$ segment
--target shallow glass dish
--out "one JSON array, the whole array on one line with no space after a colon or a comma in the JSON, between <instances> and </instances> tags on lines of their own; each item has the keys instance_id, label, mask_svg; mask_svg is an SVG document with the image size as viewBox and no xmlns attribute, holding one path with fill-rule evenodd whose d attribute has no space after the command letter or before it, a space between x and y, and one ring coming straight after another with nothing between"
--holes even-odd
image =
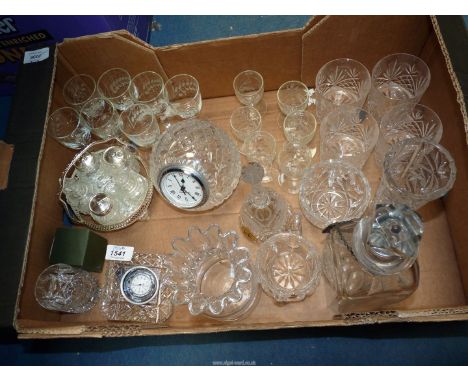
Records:
<instances>
[{"instance_id":1,"label":"shallow glass dish","mask_svg":"<svg viewBox=\"0 0 468 382\"><path fill-rule=\"evenodd\" d=\"M261 245L257 253L256 264L260 282L264 291L278 302L284 302L301 301L314 292L319 283L321 274L320 255L314 246L308 241L301 236L291 233L281 233L271 237Z\"/></svg>"},{"instance_id":2,"label":"shallow glass dish","mask_svg":"<svg viewBox=\"0 0 468 382\"><path fill-rule=\"evenodd\" d=\"M238 246L238 236L236 232L222 233L219 225L211 225L205 230L193 226L189 228L187 238L177 238L171 243L175 252L172 257L174 273L174 281L177 286L174 298L174 304L188 304L188 309L193 316L203 314L214 319L231 321L244 318L255 306L259 296L258 283L250 257L249 249Z\"/></svg>"},{"instance_id":3,"label":"shallow glass dish","mask_svg":"<svg viewBox=\"0 0 468 382\"><path fill-rule=\"evenodd\" d=\"M364 212L371 198L371 190L367 179L362 171L349 163L335 160L326 160L318 163L309 168L303 177L299 194L300 203L303 213L310 222L319 228L322 229L334 223L359 218Z\"/></svg>"}]
</instances>

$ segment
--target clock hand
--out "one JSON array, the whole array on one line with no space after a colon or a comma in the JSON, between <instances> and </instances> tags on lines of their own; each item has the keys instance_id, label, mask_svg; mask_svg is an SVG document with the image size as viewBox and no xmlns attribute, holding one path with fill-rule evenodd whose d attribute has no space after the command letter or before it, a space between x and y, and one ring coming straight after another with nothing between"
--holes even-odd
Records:
<instances>
[{"instance_id":1,"label":"clock hand","mask_svg":"<svg viewBox=\"0 0 468 382\"><path fill-rule=\"evenodd\" d=\"M195 197L191 195L188 191L183 190L184 193L188 195L195 201L196 201Z\"/></svg>"},{"instance_id":2,"label":"clock hand","mask_svg":"<svg viewBox=\"0 0 468 382\"><path fill-rule=\"evenodd\" d=\"M173 178L174 178L181 189L182 191L182 186L179 181L175 175L174 173Z\"/></svg>"}]
</instances>

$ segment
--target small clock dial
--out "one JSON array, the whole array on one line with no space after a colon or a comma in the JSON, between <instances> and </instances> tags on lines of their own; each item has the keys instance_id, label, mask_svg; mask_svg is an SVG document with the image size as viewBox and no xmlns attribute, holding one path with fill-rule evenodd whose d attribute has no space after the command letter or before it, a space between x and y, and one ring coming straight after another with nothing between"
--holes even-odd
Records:
<instances>
[{"instance_id":1,"label":"small clock dial","mask_svg":"<svg viewBox=\"0 0 468 382\"><path fill-rule=\"evenodd\" d=\"M161 178L160 183L160 189L163 195L167 198L170 203L179 208L188 209L199 206L206 201L206 189L199 177L198 177L189 171L180 169L171 169L173 170L166 171Z\"/></svg>"},{"instance_id":2,"label":"small clock dial","mask_svg":"<svg viewBox=\"0 0 468 382\"><path fill-rule=\"evenodd\" d=\"M144 267L134 267L127 271L122 278L121 285L121 292L126 300L134 304L143 304L148 302L154 298L159 288L159 283L156 274L151 269Z\"/></svg>"}]
</instances>

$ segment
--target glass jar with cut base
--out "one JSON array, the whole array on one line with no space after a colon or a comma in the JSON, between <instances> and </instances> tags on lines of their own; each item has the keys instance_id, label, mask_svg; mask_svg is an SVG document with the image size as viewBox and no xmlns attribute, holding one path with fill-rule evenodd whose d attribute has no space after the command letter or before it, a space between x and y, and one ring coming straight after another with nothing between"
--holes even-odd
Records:
<instances>
[{"instance_id":1,"label":"glass jar with cut base","mask_svg":"<svg viewBox=\"0 0 468 382\"><path fill-rule=\"evenodd\" d=\"M263 169L258 163L251 163L243 167L242 174L242 179L252 186L252 190L247 196L241 207L240 216L240 225L242 230L251 240L258 241L263 241L267 239L271 236L283 232L294 232L300 235L302 230L301 223L301 215L300 211L294 211L282 196L275 191L269 188L261 186L261 180L263 176Z\"/></svg>"},{"instance_id":2,"label":"glass jar with cut base","mask_svg":"<svg viewBox=\"0 0 468 382\"><path fill-rule=\"evenodd\" d=\"M390 205L377 205L374 216L355 221L340 223L327 227L328 234L324 248L323 259L323 269L325 277L336 294L334 303L340 312L375 310L397 303L409 297L417 288L419 281L419 268L417 260L419 245L423 232L423 224L418 214L404 205Z\"/></svg>"}]
</instances>

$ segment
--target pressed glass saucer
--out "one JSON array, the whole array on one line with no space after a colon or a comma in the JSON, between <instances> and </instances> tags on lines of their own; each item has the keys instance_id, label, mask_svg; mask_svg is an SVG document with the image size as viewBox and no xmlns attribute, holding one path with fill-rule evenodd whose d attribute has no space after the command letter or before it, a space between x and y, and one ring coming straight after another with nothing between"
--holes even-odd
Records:
<instances>
[{"instance_id":1,"label":"pressed glass saucer","mask_svg":"<svg viewBox=\"0 0 468 382\"><path fill-rule=\"evenodd\" d=\"M258 289L258 284L250 258L249 249L237 246L238 236L235 232L222 233L220 227L216 225L210 225L205 231L193 226L189 228L188 238L176 238L172 243L175 252L172 258L175 275L174 282L178 285L174 298L175 304L188 304L188 309L193 316L203 314L209 317L220 320L238 320L246 316L256 304L259 296Z\"/></svg>"},{"instance_id":2,"label":"pressed glass saucer","mask_svg":"<svg viewBox=\"0 0 468 382\"><path fill-rule=\"evenodd\" d=\"M301 301L314 292L320 281L321 269L321 263L319 254L315 247L308 241L299 235L291 233L281 233L273 236L263 243L260 247L257 253L256 265L258 270L259 280L264 291L278 302L284 302Z\"/></svg>"}]
</instances>

